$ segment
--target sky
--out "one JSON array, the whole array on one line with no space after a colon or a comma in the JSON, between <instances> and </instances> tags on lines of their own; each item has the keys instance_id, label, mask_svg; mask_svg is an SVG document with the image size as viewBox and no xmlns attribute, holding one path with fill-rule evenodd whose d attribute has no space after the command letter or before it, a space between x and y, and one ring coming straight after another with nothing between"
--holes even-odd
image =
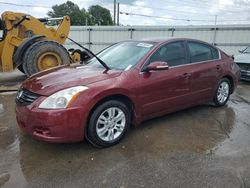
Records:
<instances>
[{"instance_id":1,"label":"sky","mask_svg":"<svg viewBox=\"0 0 250 188\"><path fill-rule=\"evenodd\" d=\"M214 25L217 16L216 24L250 24L250 0L152 0L117 0L120 4L120 20L120 24L125 25ZM7 11L23 12L36 17L47 17L47 12L50 11L52 6L56 4L60 4L65 2L65 0L14 0L12 1L0 0L0 13ZM81 8L88 9L89 6L98 4L110 10L113 17L114 0L70 0L75 3ZM18 6L3 4L5 3L11 3L20 4L24 6ZM27 7L24 5L34 5L39 7Z\"/></svg>"}]
</instances>

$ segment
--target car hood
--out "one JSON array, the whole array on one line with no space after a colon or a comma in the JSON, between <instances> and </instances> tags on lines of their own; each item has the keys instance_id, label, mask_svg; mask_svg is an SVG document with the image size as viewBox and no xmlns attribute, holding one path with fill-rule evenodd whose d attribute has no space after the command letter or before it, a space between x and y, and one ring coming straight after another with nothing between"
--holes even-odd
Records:
<instances>
[{"instance_id":1,"label":"car hood","mask_svg":"<svg viewBox=\"0 0 250 188\"><path fill-rule=\"evenodd\" d=\"M52 69L38 73L29 78L23 83L23 87L30 91L38 94L47 96L52 94L60 90L70 87L82 85L87 85L92 83L109 79L116 77L120 75L122 71L114 70L106 70L102 68L96 68L88 66L78 65L66 65L68 66L63 66Z\"/></svg>"},{"instance_id":2,"label":"car hood","mask_svg":"<svg viewBox=\"0 0 250 188\"><path fill-rule=\"evenodd\" d=\"M250 64L250 54L238 54L240 55L235 55L234 57L234 61L237 63L245 63Z\"/></svg>"}]
</instances>

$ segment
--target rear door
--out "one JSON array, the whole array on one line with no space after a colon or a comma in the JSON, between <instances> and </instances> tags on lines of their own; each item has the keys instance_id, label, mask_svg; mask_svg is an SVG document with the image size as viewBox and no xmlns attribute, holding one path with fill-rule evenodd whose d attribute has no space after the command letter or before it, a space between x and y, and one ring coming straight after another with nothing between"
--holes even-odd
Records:
<instances>
[{"instance_id":1,"label":"rear door","mask_svg":"<svg viewBox=\"0 0 250 188\"><path fill-rule=\"evenodd\" d=\"M155 114L157 115L177 110L183 108L189 104L189 96L191 93L191 76L189 73L189 68L185 66L187 62L187 57L186 52L185 45L183 41L179 41L166 44L158 49L150 58L145 66L155 61L163 61L168 63L170 69L166 70L145 72L140 72L140 85L138 88L140 95L140 101L142 105L142 115L151 117Z\"/></svg>"},{"instance_id":2,"label":"rear door","mask_svg":"<svg viewBox=\"0 0 250 188\"><path fill-rule=\"evenodd\" d=\"M192 70L192 98L195 103L201 103L205 101L211 100L214 94L213 95L213 90L214 88L217 84L219 79L223 72L223 63L224 62L220 61L220 57L219 50L210 45L201 42L193 41L187 41L187 48L189 52L190 69Z\"/></svg>"}]
</instances>

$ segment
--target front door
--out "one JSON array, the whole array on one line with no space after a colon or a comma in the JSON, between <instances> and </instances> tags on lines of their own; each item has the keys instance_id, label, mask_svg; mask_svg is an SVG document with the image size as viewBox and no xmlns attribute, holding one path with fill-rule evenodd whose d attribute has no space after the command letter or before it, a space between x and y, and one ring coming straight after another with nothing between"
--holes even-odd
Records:
<instances>
[{"instance_id":1,"label":"front door","mask_svg":"<svg viewBox=\"0 0 250 188\"><path fill-rule=\"evenodd\" d=\"M150 58L145 66L155 61L162 61L167 62L169 66L168 70L155 71L145 72L141 72L139 77L140 81L140 85L138 88L141 94L139 98L142 105L142 115L151 117L155 115L158 115L184 108L190 103L189 98L190 93L191 95L191 75L189 69L186 65L187 61L187 57L185 48L184 43L179 41L180 42L174 42L161 46Z\"/></svg>"}]
</instances>

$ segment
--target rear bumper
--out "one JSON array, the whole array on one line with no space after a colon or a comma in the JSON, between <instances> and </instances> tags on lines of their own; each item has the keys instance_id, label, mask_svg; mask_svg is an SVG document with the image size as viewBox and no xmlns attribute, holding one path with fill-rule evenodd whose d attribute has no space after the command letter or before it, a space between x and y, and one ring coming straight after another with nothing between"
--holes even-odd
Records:
<instances>
[{"instance_id":1,"label":"rear bumper","mask_svg":"<svg viewBox=\"0 0 250 188\"><path fill-rule=\"evenodd\" d=\"M56 110L52 110L34 109L24 106L16 105L16 118L18 125L22 130L30 135L36 139L49 142L58 143L75 142L82 141L84 137L84 122L81 111L83 109L77 108L73 108Z\"/></svg>"}]
</instances>

